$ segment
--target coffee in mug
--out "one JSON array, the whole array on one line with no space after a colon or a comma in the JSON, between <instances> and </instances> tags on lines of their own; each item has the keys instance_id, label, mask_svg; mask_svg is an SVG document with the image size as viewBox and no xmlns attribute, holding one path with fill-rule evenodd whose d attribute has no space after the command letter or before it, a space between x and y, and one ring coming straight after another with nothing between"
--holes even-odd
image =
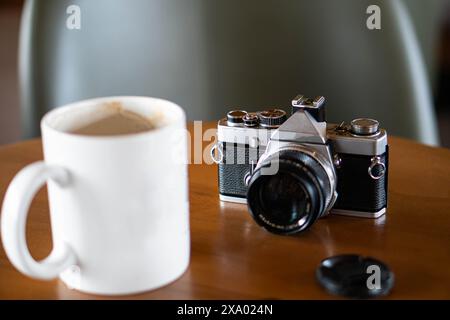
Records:
<instances>
[{"instance_id":1,"label":"coffee in mug","mask_svg":"<svg viewBox=\"0 0 450 320\"><path fill-rule=\"evenodd\" d=\"M105 103L94 117L95 120L81 127L71 131L71 133L82 135L99 136L119 135L140 133L152 130L157 127L155 122L158 119L150 119L132 111L127 110L121 103L116 101L117 102Z\"/></svg>"}]
</instances>

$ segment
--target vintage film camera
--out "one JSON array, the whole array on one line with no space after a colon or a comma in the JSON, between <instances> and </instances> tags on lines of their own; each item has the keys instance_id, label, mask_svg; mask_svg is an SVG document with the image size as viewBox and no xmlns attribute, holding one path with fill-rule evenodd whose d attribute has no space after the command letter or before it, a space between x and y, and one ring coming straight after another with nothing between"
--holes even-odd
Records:
<instances>
[{"instance_id":1,"label":"vintage film camera","mask_svg":"<svg viewBox=\"0 0 450 320\"><path fill-rule=\"evenodd\" d=\"M269 231L280 234L292 234L306 230L319 218L330 212L340 214L360 217L377 218L385 214L387 205L388 155L387 132L380 128L377 120L362 118L356 119L347 124L327 124L325 117L325 97L319 97L312 99L299 95L292 102L292 115L288 118L284 110L274 109L253 113L240 110L231 111L218 124L218 142L212 150L213 157L218 166L218 175L220 199L224 201L247 203L249 210L255 221Z\"/></svg>"}]
</instances>

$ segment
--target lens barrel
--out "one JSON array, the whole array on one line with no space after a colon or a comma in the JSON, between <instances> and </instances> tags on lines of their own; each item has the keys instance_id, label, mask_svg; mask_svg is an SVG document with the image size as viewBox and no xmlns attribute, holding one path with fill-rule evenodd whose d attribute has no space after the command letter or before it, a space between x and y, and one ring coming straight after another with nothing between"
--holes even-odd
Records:
<instances>
[{"instance_id":1,"label":"lens barrel","mask_svg":"<svg viewBox=\"0 0 450 320\"><path fill-rule=\"evenodd\" d=\"M301 232L307 229L320 217L324 215L329 203L332 188L327 173L321 164L311 154L293 149L285 149L271 155L258 166L250 179L247 196L247 200L250 212L255 221L269 231L278 234L293 234ZM271 175L265 174L270 166L278 166L276 173Z\"/></svg>"}]
</instances>

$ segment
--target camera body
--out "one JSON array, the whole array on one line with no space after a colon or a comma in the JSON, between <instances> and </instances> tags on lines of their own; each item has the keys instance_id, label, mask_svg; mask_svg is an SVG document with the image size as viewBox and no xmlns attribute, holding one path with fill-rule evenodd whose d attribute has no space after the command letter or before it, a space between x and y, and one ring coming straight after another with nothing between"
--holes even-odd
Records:
<instances>
[{"instance_id":1,"label":"camera body","mask_svg":"<svg viewBox=\"0 0 450 320\"><path fill-rule=\"evenodd\" d=\"M377 120L367 119L357 119L348 124L327 124L325 117L325 97L310 99L300 95L292 100L292 114L288 119L284 111L276 109L253 113L242 111L232 111L218 123L218 142L215 147L214 158L218 164L219 198L224 201L248 203L250 211L256 221L270 231L278 233L297 233L309 226L299 228L300 220L295 222L288 228L279 221L274 224L264 216L292 201L292 206L284 208L290 216L295 210L307 212L310 210L321 211L314 215L318 218L331 212L339 214L362 217L377 218L385 214L387 205L388 155L387 132L380 128ZM278 207L270 209L271 205L261 197L270 198L273 203L278 203ZM274 219L277 220L284 211L280 211ZM293 201L299 193L304 196Z\"/></svg>"}]
</instances>

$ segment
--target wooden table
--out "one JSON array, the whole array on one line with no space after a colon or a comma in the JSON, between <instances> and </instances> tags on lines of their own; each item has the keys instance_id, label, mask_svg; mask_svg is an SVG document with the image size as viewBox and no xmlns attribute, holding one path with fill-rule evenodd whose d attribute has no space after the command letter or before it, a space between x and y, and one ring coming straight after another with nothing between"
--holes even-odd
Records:
<instances>
[{"instance_id":1,"label":"wooden table","mask_svg":"<svg viewBox=\"0 0 450 320\"><path fill-rule=\"evenodd\" d=\"M250 217L245 205L222 203L218 200L217 181L217 169L215 165L190 165L190 185L192 252L190 268L179 280L159 290L125 298L150 299L311 299L335 298L323 290L315 281L315 269L322 259L335 254L354 253L373 256L386 262L395 271L396 281L395 286L389 298L396 299L412 298L441 299L450 299L450 150L424 146L404 139L390 137L391 150L388 212L385 217L377 220L334 216L319 220L307 233L295 236L279 236L268 233L256 225ZM59 280L44 282L30 279L22 275L12 267L1 247L0 252L0 299L96 299L101 297L86 295L69 289ZM33 140L13 145L0 147L0 198L4 195L6 189L14 174L27 164L42 159L41 140ZM44 258L51 250L51 241L46 191L42 190L32 204L27 231L28 243L34 258ZM215 126L210 122L207 127Z\"/></svg>"}]
</instances>

